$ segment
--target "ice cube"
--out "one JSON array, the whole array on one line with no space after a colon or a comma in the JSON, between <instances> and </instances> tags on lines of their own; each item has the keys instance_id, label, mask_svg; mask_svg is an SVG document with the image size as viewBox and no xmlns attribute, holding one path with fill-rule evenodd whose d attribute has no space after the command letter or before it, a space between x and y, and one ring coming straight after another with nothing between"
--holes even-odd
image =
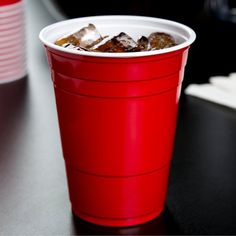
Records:
<instances>
[{"instance_id":1,"label":"ice cube","mask_svg":"<svg viewBox=\"0 0 236 236\"><path fill-rule=\"evenodd\" d=\"M95 51L102 52L131 52L140 51L140 50L137 44L130 36L123 32L122 31L119 35L115 36L109 40L105 42L105 43L94 48Z\"/></svg>"},{"instance_id":2,"label":"ice cube","mask_svg":"<svg viewBox=\"0 0 236 236\"><path fill-rule=\"evenodd\" d=\"M57 45L62 46L67 44L71 44L77 47L79 47L83 50L84 48L84 50L88 49L92 47L96 44L100 42L103 38L100 34L96 28L93 24L89 24L88 26L83 28L76 32L66 37L59 39L54 43Z\"/></svg>"},{"instance_id":3,"label":"ice cube","mask_svg":"<svg viewBox=\"0 0 236 236\"><path fill-rule=\"evenodd\" d=\"M90 48L101 41L103 38L100 34L96 28L93 24L89 24L88 26L83 28L77 32L73 34L80 42L79 46L83 48L89 49Z\"/></svg>"},{"instance_id":4,"label":"ice cube","mask_svg":"<svg viewBox=\"0 0 236 236\"><path fill-rule=\"evenodd\" d=\"M74 35L69 35L69 36L62 38L58 39L55 43L56 45L64 47L68 44L68 45L72 44L70 45L78 46L80 42L79 41Z\"/></svg>"},{"instance_id":5,"label":"ice cube","mask_svg":"<svg viewBox=\"0 0 236 236\"><path fill-rule=\"evenodd\" d=\"M152 32L148 38L150 44L151 50L155 50L160 49L171 47L176 45L175 39L170 35L166 33L160 32L154 32L153 34Z\"/></svg>"},{"instance_id":6,"label":"ice cube","mask_svg":"<svg viewBox=\"0 0 236 236\"><path fill-rule=\"evenodd\" d=\"M142 36L142 37L138 39L137 44L138 42L138 47L139 47L141 51L148 51L150 48L150 44L148 38L144 36Z\"/></svg>"},{"instance_id":7,"label":"ice cube","mask_svg":"<svg viewBox=\"0 0 236 236\"><path fill-rule=\"evenodd\" d=\"M62 47L70 49L75 49L76 50L82 51L86 50L78 46L76 46L70 43L66 43L62 45Z\"/></svg>"}]
</instances>

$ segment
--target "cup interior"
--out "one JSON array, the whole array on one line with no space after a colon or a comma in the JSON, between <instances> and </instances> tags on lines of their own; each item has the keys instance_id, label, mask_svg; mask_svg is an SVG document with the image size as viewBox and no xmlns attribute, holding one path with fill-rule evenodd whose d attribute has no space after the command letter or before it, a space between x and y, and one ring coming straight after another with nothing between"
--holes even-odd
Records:
<instances>
[{"instance_id":1,"label":"cup interior","mask_svg":"<svg viewBox=\"0 0 236 236\"><path fill-rule=\"evenodd\" d=\"M196 36L194 31L190 28L182 24L176 22L163 19L155 18L151 17L131 16L99 16L95 17L88 17L80 18L69 20L59 22L46 27L40 32L40 38L43 43L47 46L54 49L65 52L74 54L78 54L90 56L113 57L124 57L143 56L159 54L165 53L183 48L188 46L194 41ZM120 33L120 32L124 32L131 36L135 41L142 36L147 36L154 32L164 32L172 35L175 39L178 45L172 47L159 50L144 52L122 53L114 53L92 52L79 51L68 49L55 45L54 43L57 39L75 32L84 27L90 23L94 24L102 36L114 36Z\"/></svg>"}]
</instances>

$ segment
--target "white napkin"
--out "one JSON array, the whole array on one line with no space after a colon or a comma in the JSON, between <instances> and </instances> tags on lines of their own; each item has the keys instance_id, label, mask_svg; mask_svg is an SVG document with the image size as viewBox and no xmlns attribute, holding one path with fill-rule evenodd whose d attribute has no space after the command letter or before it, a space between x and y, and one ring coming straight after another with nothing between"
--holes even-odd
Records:
<instances>
[{"instance_id":1,"label":"white napkin","mask_svg":"<svg viewBox=\"0 0 236 236\"><path fill-rule=\"evenodd\" d=\"M193 96L207 100L216 103L230 107L236 109L236 73L232 73L228 75L230 76L214 76L209 78L210 83L206 84L192 84L188 86L185 90L185 94Z\"/></svg>"}]
</instances>

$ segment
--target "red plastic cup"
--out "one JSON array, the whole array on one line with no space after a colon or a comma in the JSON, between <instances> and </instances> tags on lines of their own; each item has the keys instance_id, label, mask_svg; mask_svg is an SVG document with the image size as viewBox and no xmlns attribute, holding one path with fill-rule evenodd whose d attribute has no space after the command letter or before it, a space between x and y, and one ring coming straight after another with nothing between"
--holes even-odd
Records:
<instances>
[{"instance_id":1,"label":"red plastic cup","mask_svg":"<svg viewBox=\"0 0 236 236\"><path fill-rule=\"evenodd\" d=\"M63 152L68 179L69 193L73 212L82 219L96 224L108 226L129 226L143 223L152 219L159 215L163 210L165 201L175 132L179 98L189 46L195 39L195 33L187 26L167 20L148 17L126 16L101 16L82 18L64 21L48 26L41 31L40 38L45 45L50 66L54 85ZM159 31L169 33L174 36L179 44L170 48L147 52L117 53L83 52L64 48L54 45L55 40L66 34L76 31L90 23L94 23L102 35L115 35L121 32L126 32L135 39L142 35L148 35L153 32Z\"/></svg>"}]
</instances>

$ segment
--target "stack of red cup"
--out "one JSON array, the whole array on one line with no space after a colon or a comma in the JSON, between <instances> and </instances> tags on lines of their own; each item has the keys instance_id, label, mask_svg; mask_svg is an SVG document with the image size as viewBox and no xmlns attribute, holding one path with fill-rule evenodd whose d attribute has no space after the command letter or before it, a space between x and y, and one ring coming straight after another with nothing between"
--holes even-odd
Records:
<instances>
[{"instance_id":1,"label":"stack of red cup","mask_svg":"<svg viewBox=\"0 0 236 236\"><path fill-rule=\"evenodd\" d=\"M23 78L26 74L25 36L24 10L24 4L22 0L1 0L0 3L0 83L8 82Z\"/></svg>"}]
</instances>

